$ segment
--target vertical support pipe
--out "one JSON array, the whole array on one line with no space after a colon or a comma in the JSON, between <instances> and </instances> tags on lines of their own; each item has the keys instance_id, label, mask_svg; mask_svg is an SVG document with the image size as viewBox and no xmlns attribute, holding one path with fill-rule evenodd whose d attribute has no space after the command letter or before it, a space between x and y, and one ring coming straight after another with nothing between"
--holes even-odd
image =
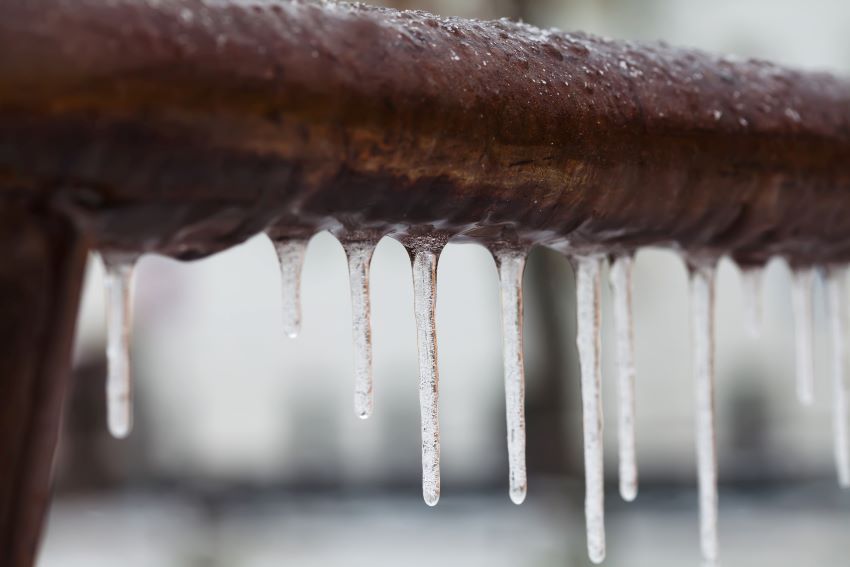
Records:
<instances>
[{"instance_id":1,"label":"vertical support pipe","mask_svg":"<svg viewBox=\"0 0 850 567\"><path fill-rule=\"evenodd\" d=\"M0 565L7 567L33 567L50 494L51 474L70 368L71 351L82 279L86 258L86 246L83 238L66 218L44 212L36 213L27 206L7 203L0 206L0 374Z\"/></svg>"}]
</instances>

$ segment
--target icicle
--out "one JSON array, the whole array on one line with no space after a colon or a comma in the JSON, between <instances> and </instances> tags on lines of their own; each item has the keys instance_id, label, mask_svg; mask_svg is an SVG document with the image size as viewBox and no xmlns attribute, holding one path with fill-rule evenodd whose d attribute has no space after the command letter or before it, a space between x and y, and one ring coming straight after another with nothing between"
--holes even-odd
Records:
<instances>
[{"instance_id":1,"label":"icicle","mask_svg":"<svg viewBox=\"0 0 850 567\"><path fill-rule=\"evenodd\" d=\"M848 388L846 373L846 356L845 343L847 338L846 287L844 269L833 268L828 271L827 288L832 349L833 385L834 389L833 410L834 452L839 485L844 488L850 487L850 435L848 435Z\"/></svg>"},{"instance_id":2,"label":"icicle","mask_svg":"<svg viewBox=\"0 0 850 567\"><path fill-rule=\"evenodd\" d=\"M715 432L714 391L714 266L699 266L691 269L690 278L692 333L695 385L696 438L699 496L701 547L703 558L709 564L716 562L718 555L717 520L718 512L717 479L717 462Z\"/></svg>"},{"instance_id":3,"label":"icicle","mask_svg":"<svg viewBox=\"0 0 850 567\"><path fill-rule=\"evenodd\" d=\"M617 355L619 401L618 431L619 435L619 486L621 497L626 501L633 501L637 496L638 478L635 445L635 380L631 283L633 260L631 255L623 255L614 259L610 269L610 281L612 289Z\"/></svg>"},{"instance_id":4,"label":"icicle","mask_svg":"<svg viewBox=\"0 0 850 567\"><path fill-rule=\"evenodd\" d=\"M417 332L420 383L419 388L422 440L423 495L426 504L433 506L437 504L440 494L440 444L439 421L439 380L435 320L437 269L437 264L442 245L434 243L432 239L422 238L410 241L408 248L412 261L414 296L414 307Z\"/></svg>"},{"instance_id":5,"label":"icicle","mask_svg":"<svg viewBox=\"0 0 850 567\"><path fill-rule=\"evenodd\" d=\"M523 359L523 344L522 325L523 321L522 280L526 257L526 250L508 249L501 249L494 252L499 270L502 312L503 352L504 377L506 404L507 438L509 465L509 494L512 501L519 505L525 500L527 491L525 410L525 383Z\"/></svg>"},{"instance_id":6,"label":"icicle","mask_svg":"<svg viewBox=\"0 0 850 567\"><path fill-rule=\"evenodd\" d=\"M812 405L814 397L814 374L812 297L814 274L814 270L810 268L793 270L792 303L795 325L795 343L797 394L800 403L807 405Z\"/></svg>"},{"instance_id":7,"label":"icicle","mask_svg":"<svg viewBox=\"0 0 850 567\"><path fill-rule=\"evenodd\" d=\"M291 338L295 338L300 331L301 319L300 285L301 273L308 243L308 239L288 239L275 241L274 243L280 265L281 277L283 322L284 332Z\"/></svg>"},{"instance_id":8,"label":"icicle","mask_svg":"<svg viewBox=\"0 0 850 567\"><path fill-rule=\"evenodd\" d=\"M600 335L600 275L603 259L597 256L578 258L576 278L577 296L577 344L581 370L581 380L586 488L585 509L588 553L592 562L599 563L604 560L606 552L604 518L603 428L601 394Z\"/></svg>"},{"instance_id":9,"label":"icicle","mask_svg":"<svg viewBox=\"0 0 850 567\"><path fill-rule=\"evenodd\" d=\"M373 408L372 343L370 314L369 267L376 243L372 241L358 241L345 241L343 245L347 255L350 281L353 330L355 388L354 401L355 412L359 418L365 419L372 415Z\"/></svg>"},{"instance_id":10,"label":"icicle","mask_svg":"<svg viewBox=\"0 0 850 567\"><path fill-rule=\"evenodd\" d=\"M761 295L762 279L762 269L757 267L740 268L741 283L744 302L744 307L748 333L754 338L760 335L762 315L762 299Z\"/></svg>"},{"instance_id":11,"label":"icicle","mask_svg":"<svg viewBox=\"0 0 850 567\"><path fill-rule=\"evenodd\" d=\"M108 430L116 438L126 438L132 429L133 418L132 403L132 383L130 361L130 349L132 322L133 276L135 257L114 253L101 255L105 270L105 284L107 300L107 364L108 368L106 389Z\"/></svg>"}]
</instances>

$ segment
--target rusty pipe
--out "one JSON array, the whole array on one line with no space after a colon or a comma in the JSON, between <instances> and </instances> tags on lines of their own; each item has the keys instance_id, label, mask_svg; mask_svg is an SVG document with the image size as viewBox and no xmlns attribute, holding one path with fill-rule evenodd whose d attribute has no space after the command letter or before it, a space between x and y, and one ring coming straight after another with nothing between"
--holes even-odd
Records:
<instances>
[{"instance_id":1,"label":"rusty pipe","mask_svg":"<svg viewBox=\"0 0 850 567\"><path fill-rule=\"evenodd\" d=\"M731 59L659 44L637 44L537 28L509 21L481 22L364 6L300 0L260 3L202 0L7 0L0 8L0 182L5 197L26 196L72 212L100 247L160 252L186 258L208 255L266 228L277 234L306 233L325 228L401 234L413 227L434 227L460 239L514 238L576 248L629 249L646 245L673 245L699 254L729 253L742 262L761 262L775 253L803 263L847 261L850 250L850 82L824 73L793 71L764 61Z\"/></svg>"}]
</instances>

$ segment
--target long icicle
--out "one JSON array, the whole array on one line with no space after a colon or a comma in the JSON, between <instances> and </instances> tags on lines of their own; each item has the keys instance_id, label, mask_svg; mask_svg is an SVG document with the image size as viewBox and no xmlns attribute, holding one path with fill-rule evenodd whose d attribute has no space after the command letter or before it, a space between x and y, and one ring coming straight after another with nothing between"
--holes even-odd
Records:
<instances>
[{"instance_id":1,"label":"long icicle","mask_svg":"<svg viewBox=\"0 0 850 567\"><path fill-rule=\"evenodd\" d=\"M435 318L437 273L437 263L442 246L434 245L428 240L422 239L426 242L414 241L408 248L412 258L412 264L414 295L414 308L417 332L420 381L419 385L422 443L423 499L430 506L436 505L440 496L440 443L439 420L439 375L438 368Z\"/></svg>"},{"instance_id":2,"label":"long icicle","mask_svg":"<svg viewBox=\"0 0 850 567\"><path fill-rule=\"evenodd\" d=\"M619 488L621 496L625 501L632 501L636 498L638 489L638 472L636 460L635 437L635 378L633 324L632 315L632 279L633 257L629 255L623 255L615 258L611 265L610 272L614 320L615 324L618 377L619 411L618 419L619 463Z\"/></svg>"},{"instance_id":3,"label":"long icicle","mask_svg":"<svg viewBox=\"0 0 850 567\"><path fill-rule=\"evenodd\" d=\"M717 521L718 517L717 472L717 458L715 432L714 383L715 376L714 367L714 266L705 265L692 268L690 274L691 324L695 388L696 444L699 496L701 551L706 564L712 565L717 561L718 549Z\"/></svg>"},{"instance_id":4,"label":"long icicle","mask_svg":"<svg viewBox=\"0 0 850 567\"><path fill-rule=\"evenodd\" d=\"M283 328L286 335L291 338L297 337L301 326L301 311L300 288L301 273L308 243L308 239L285 239L275 241L274 244L280 266Z\"/></svg>"},{"instance_id":5,"label":"long icicle","mask_svg":"<svg viewBox=\"0 0 850 567\"><path fill-rule=\"evenodd\" d=\"M102 254L105 273L107 324L107 379L106 388L108 429L115 438L126 438L132 430L133 420L132 398L133 394L130 358L130 348L132 324L133 278L135 258L119 254Z\"/></svg>"},{"instance_id":6,"label":"long icicle","mask_svg":"<svg viewBox=\"0 0 850 567\"><path fill-rule=\"evenodd\" d=\"M744 308L748 333L751 337L755 338L759 336L761 331L762 311L762 296L761 294L763 271L761 267L747 267L740 268L741 286L744 302Z\"/></svg>"},{"instance_id":7,"label":"long icicle","mask_svg":"<svg viewBox=\"0 0 850 567\"><path fill-rule=\"evenodd\" d=\"M371 319L369 284L369 269L376 243L372 241L357 241L345 241L343 245L347 255L350 281L354 354L355 391L354 396L355 414L363 420L372 415L374 405L373 388Z\"/></svg>"},{"instance_id":8,"label":"long icicle","mask_svg":"<svg viewBox=\"0 0 850 567\"><path fill-rule=\"evenodd\" d=\"M522 327L523 321L522 280L526 259L526 250L501 249L494 252L499 270L502 317L504 381L505 390L508 456L509 460L509 494L512 501L519 506L525 499L527 492L525 411L525 383L523 357L523 338Z\"/></svg>"},{"instance_id":9,"label":"long icicle","mask_svg":"<svg viewBox=\"0 0 850 567\"><path fill-rule=\"evenodd\" d=\"M833 419L834 453L839 485L844 488L850 487L850 435L848 433L848 388L846 368L846 348L845 343L847 338L846 287L845 272L843 268L833 267L828 272L827 282L830 328L832 343L833 399Z\"/></svg>"},{"instance_id":10,"label":"long icicle","mask_svg":"<svg viewBox=\"0 0 850 567\"><path fill-rule=\"evenodd\" d=\"M813 268L802 268L793 270L792 295L792 304L795 327L795 343L796 387L798 399L804 405L812 405L814 398L814 369L812 297L814 274Z\"/></svg>"},{"instance_id":11,"label":"long icicle","mask_svg":"<svg viewBox=\"0 0 850 567\"><path fill-rule=\"evenodd\" d=\"M586 491L585 508L588 554L592 562L601 564L606 554L604 515L603 425L601 396L600 287L600 273L604 258L598 256L578 257L576 278L577 298L577 344L581 370L581 381Z\"/></svg>"}]
</instances>

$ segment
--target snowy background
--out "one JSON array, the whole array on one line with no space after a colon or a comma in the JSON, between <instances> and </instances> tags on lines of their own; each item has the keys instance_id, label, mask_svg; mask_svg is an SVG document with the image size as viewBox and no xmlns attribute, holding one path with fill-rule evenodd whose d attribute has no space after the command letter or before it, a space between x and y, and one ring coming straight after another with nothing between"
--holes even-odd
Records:
<instances>
[{"instance_id":1,"label":"snowy background","mask_svg":"<svg viewBox=\"0 0 850 567\"><path fill-rule=\"evenodd\" d=\"M488 252L474 245L449 245L440 259L437 318L441 376L442 498L435 510L424 506L420 494L418 383L410 267L406 252L393 240L381 241L371 266L376 405L374 417L364 422L354 416L351 337L347 271L342 247L327 233L312 239L303 273L303 329L297 340L286 339L281 329L278 271L272 246L263 236L204 261L184 264L157 257L145 257L138 267L133 363L137 382L135 433L125 442L108 438L103 408L104 314L101 266L90 262L75 358L75 387L61 449L57 492L40 567L113 566L202 567L293 565L585 565L579 385L574 337L575 302L572 270L561 256L543 249L532 253L525 278L529 498L519 509L508 501L497 274ZM724 260L718 273L717 388L721 555L726 566L836 565L850 553L850 497L835 486L831 444L828 350L822 288L816 287L816 404L802 409L794 398L793 330L787 265L776 260L766 269L763 332L757 340L746 335L738 269ZM698 564L692 388L685 269L675 255L656 249L638 254L634 288L637 379L637 440L641 490L635 504L622 504L616 492L616 417L611 312L603 305L608 536L609 566ZM530 23L629 39L655 39L727 53L763 57L805 68L850 72L850 4L842 0L647 0L449 1L409 0L382 4L426 9L445 15L523 18Z\"/></svg>"}]
</instances>

